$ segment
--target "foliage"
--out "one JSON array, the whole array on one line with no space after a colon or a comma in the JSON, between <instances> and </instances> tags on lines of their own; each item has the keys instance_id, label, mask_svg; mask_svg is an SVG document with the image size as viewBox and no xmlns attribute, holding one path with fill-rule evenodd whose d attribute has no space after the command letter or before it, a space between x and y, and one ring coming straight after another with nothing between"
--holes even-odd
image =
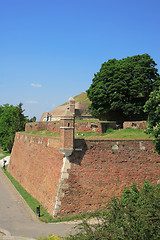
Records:
<instances>
[{"instance_id":1,"label":"foliage","mask_svg":"<svg viewBox=\"0 0 160 240\"><path fill-rule=\"evenodd\" d=\"M27 121L29 122L36 122L36 117L35 116L33 117L32 118Z\"/></svg>"},{"instance_id":2,"label":"foliage","mask_svg":"<svg viewBox=\"0 0 160 240\"><path fill-rule=\"evenodd\" d=\"M93 78L92 83L90 87L87 91L87 95L92 102L90 106L91 110L93 116L102 118L107 116L108 113L112 114L114 118L118 116L123 120L144 119L146 118L143 107L146 101L148 100L150 92L157 88L160 84L160 77L156 68L155 69L156 64L152 58L147 54L143 54L125 58L120 60L113 59L103 63L100 70Z\"/></svg>"},{"instance_id":3,"label":"foliage","mask_svg":"<svg viewBox=\"0 0 160 240\"><path fill-rule=\"evenodd\" d=\"M155 139L154 141L156 145L155 147L157 152L158 151L160 154L160 88L157 90L152 92L150 95L149 99L146 103L144 107L145 108L145 112L148 113L148 120L149 126L147 128L147 133L152 134L154 134L153 135Z\"/></svg>"},{"instance_id":4,"label":"foliage","mask_svg":"<svg viewBox=\"0 0 160 240\"><path fill-rule=\"evenodd\" d=\"M11 152L14 140L15 134L16 132L20 131L24 131L25 127L25 124L29 121L26 116L23 115L24 110L22 110L22 103L20 103L16 106L10 105L9 104L5 104L2 106L0 106L0 146L1 146L3 150L7 150L10 152ZM35 116L34 118L33 116L33 120L36 120Z\"/></svg>"},{"instance_id":5,"label":"foliage","mask_svg":"<svg viewBox=\"0 0 160 240\"><path fill-rule=\"evenodd\" d=\"M153 186L149 183L145 182L139 191L136 184L132 184L130 188L125 188L123 193L120 198L116 198L112 199L110 203L106 208L101 214L101 219L99 216L99 222L95 224L90 225L87 220L83 222L80 226L81 230L78 234L65 238L69 240L80 239L90 240L92 239L119 240L121 239L126 240L130 239L135 240L155 240L160 239L160 229L159 225L160 219L160 185Z\"/></svg>"}]
</instances>

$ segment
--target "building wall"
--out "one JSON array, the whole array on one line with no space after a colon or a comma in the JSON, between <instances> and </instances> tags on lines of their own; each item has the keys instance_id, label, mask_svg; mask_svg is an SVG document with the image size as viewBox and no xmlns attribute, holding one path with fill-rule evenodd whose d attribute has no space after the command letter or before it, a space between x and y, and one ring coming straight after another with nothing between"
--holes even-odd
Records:
<instances>
[{"instance_id":1,"label":"building wall","mask_svg":"<svg viewBox=\"0 0 160 240\"><path fill-rule=\"evenodd\" d=\"M87 212L95 210L100 207L104 206L111 197L118 196L121 194L124 187L130 186L132 182L137 182L140 187L144 181L149 181L155 184L160 177L160 156L156 153L154 153L154 146L151 140L120 140L116 141L112 140L86 140L88 141L81 140L77 140L77 147L79 150L75 151L70 160L72 164L71 168L68 171L69 177L66 181L69 187L63 191L64 193L64 197L60 199L61 203L61 208L59 214L62 216L68 214L74 214ZM80 147L82 147L82 151L80 151Z\"/></svg>"},{"instance_id":2,"label":"building wall","mask_svg":"<svg viewBox=\"0 0 160 240\"><path fill-rule=\"evenodd\" d=\"M50 214L55 213L60 216L89 212L101 207L112 197L120 195L124 187L129 186L132 182L137 182L139 187L146 180L156 183L160 177L159 175L160 169L160 156L154 152L154 146L151 140L86 140L80 139L75 140L75 149L72 155L68 159L64 160L63 155L60 150L60 138L44 137L26 134L17 133L16 136L8 170L15 178L30 194L41 202ZM57 207L55 212L55 206Z\"/></svg>"},{"instance_id":3,"label":"building wall","mask_svg":"<svg viewBox=\"0 0 160 240\"><path fill-rule=\"evenodd\" d=\"M124 129L129 127L139 129L145 129L148 125L149 124L145 121L128 121L127 123L127 121L123 123L123 127Z\"/></svg>"},{"instance_id":4,"label":"building wall","mask_svg":"<svg viewBox=\"0 0 160 240\"><path fill-rule=\"evenodd\" d=\"M60 132L60 121L56 121L58 122L35 122L27 123L25 127L25 131L39 131L45 129L48 131L50 131L54 133L56 132Z\"/></svg>"},{"instance_id":5,"label":"building wall","mask_svg":"<svg viewBox=\"0 0 160 240\"><path fill-rule=\"evenodd\" d=\"M80 121L79 123L78 120L75 124L75 131L93 131L101 134L105 132L107 130L105 129L111 128L115 129L116 127L116 123L115 121L103 123L104 122L90 122L92 121L86 122ZM44 129L48 130L46 131L56 132L60 132L60 121L56 121L58 122L38 122L28 123L26 124L25 131L38 131Z\"/></svg>"},{"instance_id":6,"label":"building wall","mask_svg":"<svg viewBox=\"0 0 160 240\"><path fill-rule=\"evenodd\" d=\"M14 145L12 150L10 162L8 170L15 179L35 198L40 201L50 214L53 214L55 203L56 196L59 185L59 180L61 176L61 170L63 163L63 155L60 150L60 143L59 138L44 137L40 136L18 133L17 133L15 138Z\"/></svg>"},{"instance_id":7,"label":"building wall","mask_svg":"<svg viewBox=\"0 0 160 240\"><path fill-rule=\"evenodd\" d=\"M94 122L88 121L90 122L85 122L81 121L83 122L76 122L75 125L75 131L80 131L84 132L93 131L101 134L105 132L108 128L112 128L115 129L116 127L116 123L115 121L111 122L105 122L107 123L100 122L96 122L92 121Z\"/></svg>"},{"instance_id":8,"label":"building wall","mask_svg":"<svg viewBox=\"0 0 160 240\"><path fill-rule=\"evenodd\" d=\"M106 122L100 122L92 121L94 122L88 121L82 121L78 122L79 121L75 122L75 131L93 131L101 134L105 132L107 130L105 129L111 128L115 129L116 127L116 121ZM55 122L53 121L51 122L39 122L27 123L25 129L25 131L38 131L44 129L48 130L46 131L56 132L60 132L60 121ZM134 128L140 129L144 129L147 127L148 123L145 121L128 121L130 122L125 122L123 123L123 127L124 129L129 127Z\"/></svg>"},{"instance_id":9,"label":"building wall","mask_svg":"<svg viewBox=\"0 0 160 240\"><path fill-rule=\"evenodd\" d=\"M75 108L78 109L84 109L88 110L88 105L89 107L90 103L80 102L76 102L75 104Z\"/></svg>"}]
</instances>

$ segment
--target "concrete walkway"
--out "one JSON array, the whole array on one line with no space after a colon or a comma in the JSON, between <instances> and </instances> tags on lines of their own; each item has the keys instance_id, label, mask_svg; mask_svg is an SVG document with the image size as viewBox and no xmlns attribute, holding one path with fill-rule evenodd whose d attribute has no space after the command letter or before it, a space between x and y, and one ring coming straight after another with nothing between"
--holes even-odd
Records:
<instances>
[{"instance_id":1,"label":"concrete walkway","mask_svg":"<svg viewBox=\"0 0 160 240\"><path fill-rule=\"evenodd\" d=\"M49 236L47 235L53 234L57 236L61 236L63 237L68 235L75 230L73 230L75 223L76 222L64 223L48 223L48 224L40 222L38 219L20 195L6 176L0 168L0 229L4 229L10 232L12 236L26 236L28 237L37 239L39 236L44 237ZM0 237L0 239L4 239L2 238Z\"/></svg>"}]
</instances>

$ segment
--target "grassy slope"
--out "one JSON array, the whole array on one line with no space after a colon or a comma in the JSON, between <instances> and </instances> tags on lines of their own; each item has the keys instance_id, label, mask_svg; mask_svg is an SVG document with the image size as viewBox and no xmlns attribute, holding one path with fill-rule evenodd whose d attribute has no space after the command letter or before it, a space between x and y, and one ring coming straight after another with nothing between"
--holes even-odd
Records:
<instances>
[{"instance_id":1,"label":"grassy slope","mask_svg":"<svg viewBox=\"0 0 160 240\"><path fill-rule=\"evenodd\" d=\"M151 139L154 137L151 135L149 135L144 132L144 130L128 128L127 129L123 129L117 130L109 129L105 132L107 133L101 134L93 132L76 132L75 136L76 138L93 139Z\"/></svg>"},{"instance_id":2,"label":"grassy slope","mask_svg":"<svg viewBox=\"0 0 160 240\"><path fill-rule=\"evenodd\" d=\"M75 101L76 102L80 102L91 103L91 102L87 96L87 93L83 92L82 93L74 97L73 97ZM61 105L62 106L67 104L67 103L67 102Z\"/></svg>"},{"instance_id":3,"label":"grassy slope","mask_svg":"<svg viewBox=\"0 0 160 240\"><path fill-rule=\"evenodd\" d=\"M22 133L27 134L27 133L30 134L37 135L50 136L59 137L60 135L60 133L53 133L49 131L48 131L45 129L38 131L26 131Z\"/></svg>"},{"instance_id":4,"label":"grassy slope","mask_svg":"<svg viewBox=\"0 0 160 240\"><path fill-rule=\"evenodd\" d=\"M93 132L75 132L75 138L78 139L151 139L154 137L151 135L146 134L144 130L129 128L126 129L122 129L118 130L109 129L103 134L101 134ZM42 131L33 131L23 132L25 133L39 135L49 136L60 137L60 133L55 133L49 132L45 130L40 130Z\"/></svg>"}]
</instances>

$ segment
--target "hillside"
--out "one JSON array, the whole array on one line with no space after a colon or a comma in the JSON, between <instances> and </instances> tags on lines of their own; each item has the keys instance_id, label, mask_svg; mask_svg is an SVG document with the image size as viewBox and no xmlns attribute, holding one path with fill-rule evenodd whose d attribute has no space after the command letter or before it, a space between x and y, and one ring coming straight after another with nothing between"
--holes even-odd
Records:
<instances>
[{"instance_id":1,"label":"hillside","mask_svg":"<svg viewBox=\"0 0 160 240\"><path fill-rule=\"evenodd\" d=\"M74 97L76 103L77 102L82 102L91 103L91 102L87 96L87 93L83 92L82 93Z\"/></svg>"},{"instance_id":2,"label":"hillside","mask_svg":"<svg viewBox=\"0 0 160 240\"><path fill-rule=\"evenodd\" d=\"M91 102L87 96L87 93L83 92L82 93L72 98L76 99L75 100L75 102L80 102L91 103ZM67 103L67 102L61 105L62 106L67 104Z\"/></svg>"}]
</instances>

